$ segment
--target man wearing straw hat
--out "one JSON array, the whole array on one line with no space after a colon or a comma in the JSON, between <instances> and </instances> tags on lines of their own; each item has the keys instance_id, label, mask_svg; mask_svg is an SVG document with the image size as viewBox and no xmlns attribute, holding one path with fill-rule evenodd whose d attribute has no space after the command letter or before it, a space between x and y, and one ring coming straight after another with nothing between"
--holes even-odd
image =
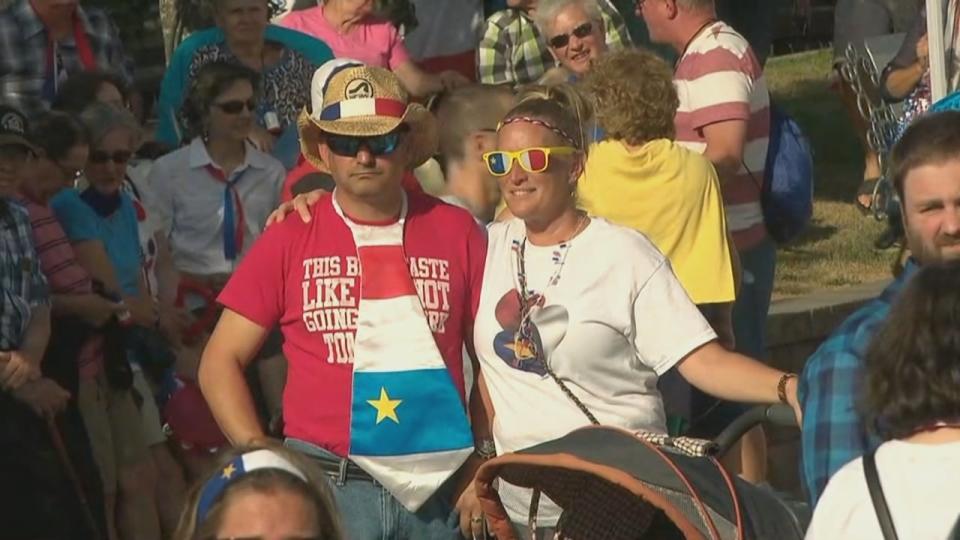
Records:
<instances>
[{"instance_id":1,"label":"man wearing straw hat","mask_svg":"<svg viewBox=\"0 0 960 540\"><path fill-rule=\"evenodd\" d=\"M426 161L437 148L437 129L431 113L413 102L390 71L342 59L329 62L317 71L312 82L312 112L303 111L299 123L303 154L314 165L330 171L336 188L311 208L311 220L290 219L267 228L218 298L226 308L203 355L199 376L201 387L220 426L234 444L246 444L265 436L256 418L242 371L273 324L281 325L289 366L284 398L285 444L312 457L328 472L351 540L382 538L452 539L460 536L453 500L464 474L457 474L475 449L466 414L462 346L469 341L480 290L486 248L484 234L467 212L426 195L404 191L400 183L404 172Z\"/></svg>"}]
</instances>

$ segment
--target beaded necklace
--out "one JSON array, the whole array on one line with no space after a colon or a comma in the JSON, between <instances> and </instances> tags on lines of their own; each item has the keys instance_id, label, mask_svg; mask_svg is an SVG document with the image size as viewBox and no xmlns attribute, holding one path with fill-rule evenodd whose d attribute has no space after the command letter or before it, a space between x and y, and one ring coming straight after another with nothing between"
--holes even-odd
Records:
<instances>
[{"instance_id":1,"label":"beaded necklace","mask_svg":"<svg viewBox=\"0 0 960 540\"><path fill-rule=\"evenodd\" d=\"M518 357L522 354L538 359L546 364L546 358L541 358L539 348L533 337L532 324L530 318L534 307L543 302L543 294L547 288L558 284L569 253L572 241L583 229L588 222L585 214L581 214L574 231L568 239L558 245L552 256L552 260L556 268L544 287L544 291L538 294L528 289L527 276L525 265L525 249L527 242L526 236L521 240L514 240L513 246L516 262L517 287L520 297L520 323L514 338L514 350Z\"/></svg>"}]
</instances>

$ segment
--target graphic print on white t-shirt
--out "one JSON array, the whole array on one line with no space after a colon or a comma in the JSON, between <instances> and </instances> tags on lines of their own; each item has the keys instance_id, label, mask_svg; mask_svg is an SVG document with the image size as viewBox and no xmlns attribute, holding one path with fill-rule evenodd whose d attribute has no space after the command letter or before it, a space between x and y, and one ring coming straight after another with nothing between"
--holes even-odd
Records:
<instances>
[{"instance_id":1,"label":"graphic print on white t-shirt","mask_svg":"<svg viewBox=\"0 0 960 540\"><path fill-rule=\"evenodd\" d=\"M552 371L602 424L637 431L666 432L662 401L656 379L696 348L717 337L675 277L665 257L641 233L592 217L590 223L567 247L568 252L555 284L547 286L559 265L554 262L556 248L526 245L524 259L528 289L532 289L532 320L536 328L534 345L542 351ZM494 410L493 435L499 454L517 451L563 436L590 423L584 414L524 349L514 346L515 331L520 325L520 301L515 243L524 240L524 222L514 219L488 227L488 247L481 298L474 331L474 342ZM530 491L502 483L498 492L512 520L525 522L530 501ZM538 520L544 527L555 524L560 509L543 498Z\"/></svg>"},{"instance_id":2,"label":"graphic print on white t-shirt","mask_svg":"<svg viewBox=\"0 0 960 540\"><path fill-rule=\"evenodd\" d=\"M546 361L559 346L566 335L570 317L566 308L560 305L549 305L549 287L545 287L541 293L530 289L527 294L526 306L522 306L523 300L516 287L507 291L497 303L495 314L497 321L504 329L496 335L493 345L494 351L507 365L519 370L543 376L547 376ZM522 316L525 311L529 312L527 325L529 336L521 332ZM534 253L525 255L526 260L537 258L545 250L533 249ZM557 249L551 259L553 266L558 266L562 263ZM540 260L529 266L546 270ZM521 251L515 251L518 258Z\"/></svg>"}]
</instances>

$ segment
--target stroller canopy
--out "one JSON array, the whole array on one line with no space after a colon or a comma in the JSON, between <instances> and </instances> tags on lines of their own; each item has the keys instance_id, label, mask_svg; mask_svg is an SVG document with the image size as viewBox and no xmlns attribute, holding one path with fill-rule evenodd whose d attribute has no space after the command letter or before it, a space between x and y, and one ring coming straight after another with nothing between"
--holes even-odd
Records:
<instances>
[{"instance_id":1,"label":"stroller canopy","mask_svg":"<svg viewBox=\"0 0 960 540\"><path fill-rule=\"evenodd\" d=\"M761 489L728 474L714 458L686 456L677 449L657 446L621 429L605 427L587 427L573 432L562 438L490 460L477 471L477 490L484 510L498 539L513 540L516 534L495 490L495 481L499 479L521 487L533 488L557 503L563 510L557 529L560 538L576 540L699 539L723 540L732 539L802 539L804 533L792 512L771 492Z\"/></svg>"}]
</instances>

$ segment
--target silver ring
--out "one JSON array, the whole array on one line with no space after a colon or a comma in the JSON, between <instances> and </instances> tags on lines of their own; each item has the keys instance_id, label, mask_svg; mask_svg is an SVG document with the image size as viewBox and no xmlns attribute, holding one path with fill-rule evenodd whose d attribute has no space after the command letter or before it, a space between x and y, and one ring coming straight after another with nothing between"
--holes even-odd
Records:
<instances>
[{"instance_id":1,"label":"silver ring","mask_svg":"<svg viewBox=\"0 0 960 540\"><path fill-rule=\"evenodd\" d=\"M482 523L483 519L482 516L476 516L471 518L471 523L477 524Z\"/></svg>"}]
</instances>

